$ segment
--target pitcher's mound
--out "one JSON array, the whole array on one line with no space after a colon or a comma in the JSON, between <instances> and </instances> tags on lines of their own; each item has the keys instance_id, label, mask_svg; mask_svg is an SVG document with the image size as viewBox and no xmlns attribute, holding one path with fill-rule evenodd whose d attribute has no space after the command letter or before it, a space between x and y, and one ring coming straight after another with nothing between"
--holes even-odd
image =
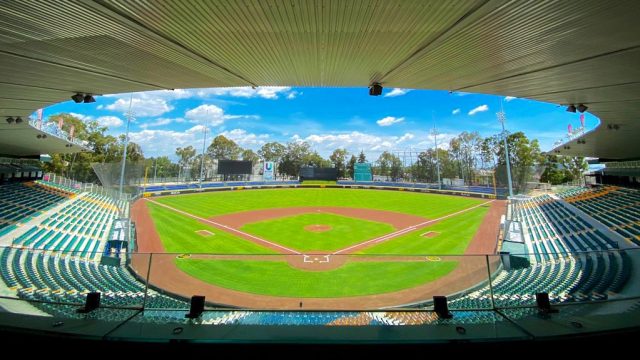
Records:
<instances>
[{"instance_id":1,"label":"pitcher's mound","mask_svg":"<svg viewBox=\"0 0 640 360\"><path fill-rule=\"evenodd\" d=\"M312 224L314 225L309 225L304 227L304 230L312 232L324 232L328 231L332 229L332 227L328 225L316 224Z\"/></svg>"}]
</instances>

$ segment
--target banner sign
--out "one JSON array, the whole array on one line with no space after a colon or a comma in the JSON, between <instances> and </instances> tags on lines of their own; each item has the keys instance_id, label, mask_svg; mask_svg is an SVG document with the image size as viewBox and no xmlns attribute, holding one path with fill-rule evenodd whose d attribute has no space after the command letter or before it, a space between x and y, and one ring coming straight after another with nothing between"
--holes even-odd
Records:
<instances>
[{"instance_id":1,"label":"banner sign","mask_svg":"<svg viewBox=\"0 0 640 360\"><path fill-rule=\"evenodd\" d=\"M266 181L273 181L274 179L274 162L269 161L265 161L263 165L263 180Z\"/></svg>"}]
</instances>

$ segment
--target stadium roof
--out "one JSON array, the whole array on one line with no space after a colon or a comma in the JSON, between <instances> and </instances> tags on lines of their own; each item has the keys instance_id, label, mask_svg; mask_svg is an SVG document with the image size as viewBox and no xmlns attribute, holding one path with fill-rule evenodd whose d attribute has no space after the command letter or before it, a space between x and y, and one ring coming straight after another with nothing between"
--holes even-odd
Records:
<instances>
[{"instance_id":1,"label":"stadium roof","mask_svg":"<svg viewBox=\"0 0 640 360\"><path fill-rule=\"evenodd\" d=\"M634 158L640 153L640 142L636 141L640 106L640 2L591 0L530 2L516 1L304 1L126 1L49 1L11 0L0 3L0 116L26 116L38 108L69 99L75 92L98 94L181 88L275 85L298 86L368 86L377 81L385 87L447 90L507 95L561 104L584 104L604 123L599 129L584 137L585 143L558 148L559 152L615 159ZM607 124L618 124L619 131L607 130Z\"/></svg>"}]
</instances>

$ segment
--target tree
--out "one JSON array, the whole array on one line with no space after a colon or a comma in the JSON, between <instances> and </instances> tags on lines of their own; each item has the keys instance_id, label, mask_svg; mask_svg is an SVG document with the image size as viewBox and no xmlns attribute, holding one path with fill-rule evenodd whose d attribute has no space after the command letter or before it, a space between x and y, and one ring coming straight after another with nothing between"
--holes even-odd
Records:
<instances>
[{"instance_id":1,"label":"tree","mask_svg":"<svg viewBox=\"0 0 640 360\"><path fill-rule=\"evenodd\" d=\"M329 160L325 159L315 151L314 152L307 154L304 156L303 165L306 166L316 167L320 167L324 168L331 167L332 164Z\"/></svg>"},{"instance_id":2,"label":"tree","mask_svg":"<svg viewBox=\"0 0 640 360\"><path fill-rule=\"evenodd\" d=\"M86 146L93 151L70 154L53 154L51 163L43 163L43 170L48 171L84 182L99 182L91 164L98 163L116 163L121 162L124 148L124 135L117 138L113 136L105 134L107 128L100 125L96 120L83 120L70 114L62 113L48 117L48 121L57 124L62 120L62 129L69 133L73 127L74 138L85 141ZM133 142L129 142L127 152L127 160L136 162L144 159L144 155L140 146Z\"/></svg>"},{"instance_id":3,"label":"tree","mask_svg":"<svg viewBox=\"0 0 640 360\"><path fill-rule=\"evenodd\" d=\"M251 161L253 166L254 165L260 160L260 157L253 150L249 149L245 149L244 151L243 149L241 156L243 161Z\"/></svg>"},{"instance_id":4,"label":"tree","mask_svg":"<svg viewBox=\"0 0 640 360\"><path fill-rule=\"evenodd\" d=\"M388 151L384 151L380 156L377 161L379 165L379 171L380 175L386 176L390 176L393 182L400 178L403 174L403 166L401 159L397 155L389 153Z\"/></svg>"},{"instance_id":5,"label":"tree","mask_svg":"<svg viewBox=\"0 0 640 360\"><path fill-rule=\"evenodd\" d=\"M268 161L279 162L284 155L287 149L285 146L277 142L270 142L265 144L258 150L258 154L264 161Z\"/></svg>"},{"instance_id":6,"label":"tree","mask_svg":"<svg viewBox=\"0 0 640 360\"><path fill-rule=\"evenodd\" d=\"M191 146L187 146L189 147L181 148L182 147L177 148L175 153L178 157L179 159L179 164L182 168L188 165L196 154L196 149Z\"/></svg>"},{"instance_id":7,"label":"tree","mask_svg":"<svg viewBox=\"0 0 640 360\"><path fill-rule=\"evenodd\" d=\"M329 158L332 163L337 170L339 178L345 177L346 171L346 157L349 153L344 149L335 149Z\"/></svg>"},{"instance_id":8,"label":"tree","mask_svg":"<svg viewBox=\"0 0 640 360\"><path fill-rule=\"evenodd\" d=\"M301 166L308 160L311 153L309 144L305 142L291 142L287 144L285 152L282 157L279 164L279 172L292 176L298 176Z\"/></svg>"},{"instance_id":9,"label":"tree","mask_svg":"<svg viewBox=\"0 0 640 360\"><path fill-rule=\"evenodd\" d=\"M358 157L358 163L365 163L366 161L366 157L363 151L362 149Z\"/></svg>"},{"instance_id":10,"label":"tree","mask_svg":"<svg viewBox=\"0 0 640 360\"><path fill-rule=\"evenodd\" d=\"M539 181L533 177L536 173L536 166L543 163L544 159L539 148L538 140L529 140L524 133L519 132L507 135L507 141L509 149L509 155L513 184L516 191L524 191L526 182L534 180ZM498 170L496 175L498 183L505 187L507 182L506 175L506 163L504 149L504 144L499 135L495 135L498 139L494 140L498 145L497 160Z\"/></svg>"},{"instance_id":11,"label":"tree","mask_svg":"<svg viewBox=\"0 0 640 360\"><path fill-rule=\"evenodd\" d=\"M217 135L213 140L207 150L207 155L214 159L221 160L238 160L243 150L233 141L229 139L222 135Z\"/></svg>"},{"instance_id":12,"label":"tree","mask_svg":"<svg viewBox=\"0 0 640 360\"><path fill-rule=\"evenodd\" d=\"M352 155L349 161L348 166L348 172L347 176L353 179L354 179L354 170L355 164L357 161L357 159L355 155Z\"/></svg>"}]
</instances>

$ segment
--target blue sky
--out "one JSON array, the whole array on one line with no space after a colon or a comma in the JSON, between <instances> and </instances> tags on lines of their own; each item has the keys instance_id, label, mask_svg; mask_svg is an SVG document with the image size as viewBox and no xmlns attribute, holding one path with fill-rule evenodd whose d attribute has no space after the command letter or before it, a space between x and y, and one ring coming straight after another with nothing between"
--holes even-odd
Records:
<instances>
[{"instance_id":1,"label":"blue sky","mask_svg":"<svg viewBox=\"0 0 640 360\"><path fill-rule=\"evenodd\" d=\"M94 104L76 104L71 101L50 106L44 110L44 118L62 112L69 112L86 119L95 119L109 127L109 134L118 135L125 132L126 114L132 94L135 120L130 126L130 138L141 145L146 157L167 155L175 159L175 148L192 145L198 149L202 148L203 126L208 127L207 146L212 136L222 134L234 140L242 147L257 150L262 144L272 141L284 142L305 140L325 158L336 148L341 147L356 155L361 150L374 159L384 150L423 149L433 147L433 137L429 135L435 121L439 134L439 144L445 144L452 137L463 131L477 131L484 137L500 132L500 124L495 118L502 98L507 118L506 128L511 131L522 131L530 138L538 138L543 151L550 150L554 142L566 135L569 122L576 128L580 126L579 114L566 112L565 107L524 99L465 93L450 93L445 91L385 89L382 96L369 96L367 88L314 88L260 87L256 89L248 88L222 88L143 92L139 93L97 96ZM596 117L587 113L585 117L586 129L592 129L600 122Z\"/></svg>"}]
</instances>

